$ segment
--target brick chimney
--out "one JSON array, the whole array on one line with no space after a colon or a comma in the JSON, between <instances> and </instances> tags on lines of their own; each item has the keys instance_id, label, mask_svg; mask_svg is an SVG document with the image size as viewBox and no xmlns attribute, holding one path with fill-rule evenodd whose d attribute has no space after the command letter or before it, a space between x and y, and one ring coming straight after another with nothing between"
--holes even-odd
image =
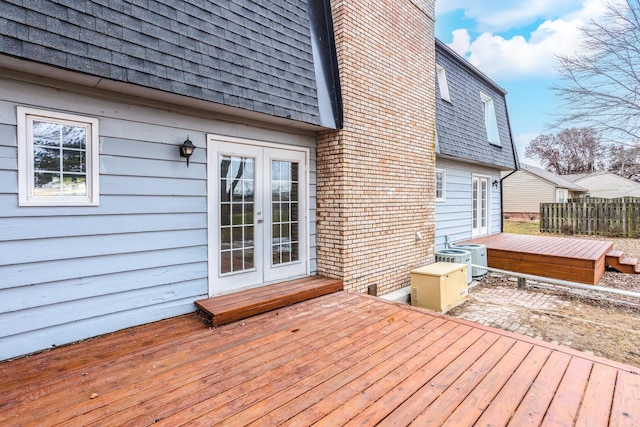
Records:
<instances>
[{"instance_id":1,"label":"brick chimney","mask_svg":"<svg viewBox=\"0 0 640 427\"><path fill-rule=\"evenodd\" d=\"M345 1L333 0L332 8L344 113L344 128L338 131L327 131L319 134L317 156L318 187L317 206L318 272L323 275L343 279L345 289L366 292L370 285L377 285L378 295L409 285L409 270L433 262L435 218L435 79L434 0L369 0Z\"/></svg>"}]
</instances>

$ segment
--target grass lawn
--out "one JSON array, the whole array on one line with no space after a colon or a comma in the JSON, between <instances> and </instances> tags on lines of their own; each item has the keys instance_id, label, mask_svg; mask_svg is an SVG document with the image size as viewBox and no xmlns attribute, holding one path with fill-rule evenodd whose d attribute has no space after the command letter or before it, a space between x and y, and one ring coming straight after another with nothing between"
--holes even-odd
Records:
<instances>
[{"instance_id":1,"label":"grass lawn","mask_svg":"<svg viewBox=\"0 0 640 427\"><path fill-rule=\"evenodd\" d=\"M522 222L518 221L504 221L503 226L503 231L506 233L523 234L527 234L531 235L536 234L540 234L540 228L539 221Z\"/></svg>"}]
</instances>

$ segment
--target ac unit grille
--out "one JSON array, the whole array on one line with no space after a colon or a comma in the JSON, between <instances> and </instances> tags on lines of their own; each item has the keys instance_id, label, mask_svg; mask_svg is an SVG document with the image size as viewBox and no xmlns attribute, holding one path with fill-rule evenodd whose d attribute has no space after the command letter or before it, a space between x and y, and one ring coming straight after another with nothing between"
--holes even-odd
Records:
<instances>
[{"instance_id":1,"label":"ac unit grille","mask_svg":"<svg viewBox=\"0 0 640 427\"><path fill-rule=\"evenodd\" d=\"M436 261L441 262L461 263L463 263L464 260L459 257L451 256L437 255L436 257Z\"/></svg>"},{"instance_id":2,"label":"ac unit grille","mask_svg":"<svg viewBox=\"0 0 640 427\"><path fill-rule=\"evenodd\" d=\"M467 264L467 283L470 283L472 279L472 267L471 254L469 251L460 249L445 249L440 251L436 251L435 256L436 261L441 262L447 262L463 264Z\"/></svg>"}]
</instances>

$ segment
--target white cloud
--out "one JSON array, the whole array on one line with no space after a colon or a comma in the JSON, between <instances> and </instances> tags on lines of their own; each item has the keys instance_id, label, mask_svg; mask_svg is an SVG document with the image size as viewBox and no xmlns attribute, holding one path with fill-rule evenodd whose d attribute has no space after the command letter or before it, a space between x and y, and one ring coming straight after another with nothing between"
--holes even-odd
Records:
<instances>
[{"instance_id":1,"label":"white cloud","mask_svg":"<svg viewBox=\"0 0 640 427\"><path fill-rule=\"evenodd\" d=\"M536 29L529 34L506 37L487 31L483 32L474 41L467 29L454 30L451 47L492 78L502 80L511 80L523 77L550 76L555 73L555 55L573 53L579 48L580 34L579 27L585 25L592 19L596 19L604 13L606 3L601 0L583 0L579 9L560 17L543 21ZM551 2L547 0L538 0L525 7L507 9L493 16L491 10L485 11L482 16L489 15L491 19L483 18L479 15L476 19L481 23L488 23L494 26L511 15L514 19L534 16L536 10L551 10ZM475 5L464 11L469 14L478 13L479 7ZM616 0L617 3L625 0Z\"/></svg>"},{"instance_id":2,"label":"white cloud","mask_svg":"<svg viewBox=\"0 0 640 427\"><path fill-rule=\"evenodd\" d=\"M477 24L479 32L498 32L529 25L547 17L559 17L579 9L584 0L534 0L526 2L510 2L490 0L476 0L471 2L467 0L436 1L436 16L462 9L465 17L474 20Z\"/></svg>"}]
</instances>

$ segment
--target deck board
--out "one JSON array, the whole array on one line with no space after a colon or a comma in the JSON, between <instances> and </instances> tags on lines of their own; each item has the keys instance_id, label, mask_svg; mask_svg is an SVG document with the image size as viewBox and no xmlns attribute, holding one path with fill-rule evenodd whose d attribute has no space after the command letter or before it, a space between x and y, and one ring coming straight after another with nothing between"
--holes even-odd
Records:
<instances>
[{"instance_id":1,"label":"deck board","mask_svg":"<svg viewBox=\"0 0 640 427\"><path fill-rule=\"evenodd\" d=\"M570 355L557 352L553 352L547 360L533 383L528 389L519 406L510 420L509 425L516 426L522 426L527 424L534 425L540 425L555 394L561 379L568 366L571 359Z\"/></svg>"},{"instance_id":2,"label":"deck board","mask_svg":"<svg viewBox=\"0 0 640 427\"><path fill-rule=\"evenodd\" d=\"M579 425L637 425L640 414L640 369L518 335L365 295L341 291L219 327L209 328L194 314L134 328L0 364L0 374L9 380L0 382L0 424L5 425L233 425L372 425L378 423L393 425L463 425L480 424L505 425L522 420L560 424L574 416Z\"/></svg>"},{"instance_id":3,"label":"deck board","mask_svg":"<svg viewBox=\"0 0 640 427\"><path fill-rule=\"evenodd\" d=\"M467 397L471 390L476 388L505 356L509 350L513 347L515 340L505 337L497 337L497 339L486 352L469 366L462 375L438 394L433 402L426 408L419 408L420 414L412 422L413 425L420 426L440 426L449 416Z\"/></svg>"},{"instance_id":4,"label":"deck board","mask_svg":"<svg viewBox=\"0 0 640 427\"><path fill-rule=\"evenodd\" d=\"M613 248L613 243L609 241L560 237L537 236L501 233L468 240L462 243L484 244L487 248L487 263L489 267L537 276L590 284L597 284L604 273L606 265L605 261L606 255Z\"/></svg>"},{"instance_id":5,"label":"deck board","mask_svg":"<svg viewBox=\"0 0 640 427\"><path fill-rule=\"evenodd\" d=\"M218 326L229 323L280 308L292 305L299 302L342 290L343 286L342 281L319 276L311 276L298 279L269 285L261 286L196 301L196 306L211 316L211 321L214 326Z\"/></svg>"},{"instance_id":6,"label":"deck board","mask_svg":"<svg viewBox=\"0 0 640 427\"><path fill-rule=\"evenodd\" d=\"M623 371L619 371L617 376L616 387L617 391L614 396L613 403L611 410L610 421L610 425L617 426L636 426L640 425L640 376ZM629 409L634 407L635 404L635 409Z\"/></svg>"},{"instance_id":7,"label":"deck board","mask_svg":"<svg viewBox=\"0 0 640 427\"><path fill-rule=\"evenodd\" d=\"M573 358L565 372L560 384L547 411L543 421L543 425L550 425L565 426L572 425L577 416L581 401L583 395L593 366L592 362L583 359Z\"/></svg>"},{"instance_id":8,"label":"deck board","mask_svg":"<svg viewBox=\"0 0 640 427\"><path fill-rule=\"evenodd\" d=\"M513 375L509 378L500 391L494 398L478 420L476 425L490 425L503 426L507 425L513 414L521 405L521 403L528 390L530 385L536 378L542 366L553 352L549 349L541 347L534 347L531 352L527 355Z\"/></svg>"},{"instance_id":9,"label":"deck board","mask_svg":"<svg viewBox=\"0 0 640 427\"><path fill-rule=\"evenodd\" d=\"M591 373L583 398L586 401L612 402L614 396L617 371L613 368L596 364L592 368ZM578 416L575 423L576 427L588 427L594 425L607 425L610 417L610 406L602 405L582 405L579 410Z\"/></svg>"},{"instance_id":10,"label":"deck board","mask_svg":"<svg viewBox=\"0 0 640 427\"><path fill-rule=\"evenodd\" d=\"M442 426L455 427L473 425L491 403L497 394L512 375L533 347L532 345L521 341L516 341L506 357L503 357L487 376L475 387L469 390L469 393L464 400L451 412L445 412L447 418L443 421Z\"/></svg>"},{"instance_id":11,"label":"deck board","mask_svg":"<svg viewBox=\"0 0 640 427\"><path fill-rule=\"evenodd\" d=\"M126 407L113 412L110 419L116 425L127 420L127 424L135 424L143 421L148 411L153 411L161 418L172 416L186 406L193 408L202 405L202 392L211 387L216 387L219 392L215 399L211 399L206 403L207 407L224 404L233 397L237 387L251 380L251 386L256 387L261 383L254 379L262 376L263 380L267 372L285 364L290 369L295 368L298 361L311 353L326 351L324 344L327 334L347 334L385 317L390 310L373 309L369 304L362 304L353 307L355 313L361 314L364 318L361 322L357 322L353 325L344 325L339 318L325 315L318 318L318 323L314 327L304 331L297 331L296 339L282 346L282 340L293 332L287 330L258 340L250 346L233 348L233 351L222 352L218 356L219 361L213 369L206 369L211 359L203 359L184 367L186 371L181 372L179 378L175 378L171 375L159 379L161 384L153 390L146 390L144 400L134 401L129 398L124 403ZM93 419L79 418L82 424L98 421ZM178 402L172 397L174 393L185 397ZM258 359L252 357L251 352L259 352L262 356ZM134 390L124 389L124 395L128 396ZM118 418L117 411L125 416L126 420Z\"/></svg>"},{"instance_id":12,"label":"deck board","mask_svg":"<svg viewBox=\"0 0 640 427\"><path fill-rule=\"evenodd\" d=\"M455 381L472 365L479 366L480 364L478 356L483 354L497 341L498 336L494 334L485 333L460 355L448 363L447 366L430 379L429 382L425 383L377 425L391 427L401 425L408 425L418 417L425 408L431 406L438 397L452 387ZM417 425L430 425L417 423Z\"/></svg>"}]
</instances>

